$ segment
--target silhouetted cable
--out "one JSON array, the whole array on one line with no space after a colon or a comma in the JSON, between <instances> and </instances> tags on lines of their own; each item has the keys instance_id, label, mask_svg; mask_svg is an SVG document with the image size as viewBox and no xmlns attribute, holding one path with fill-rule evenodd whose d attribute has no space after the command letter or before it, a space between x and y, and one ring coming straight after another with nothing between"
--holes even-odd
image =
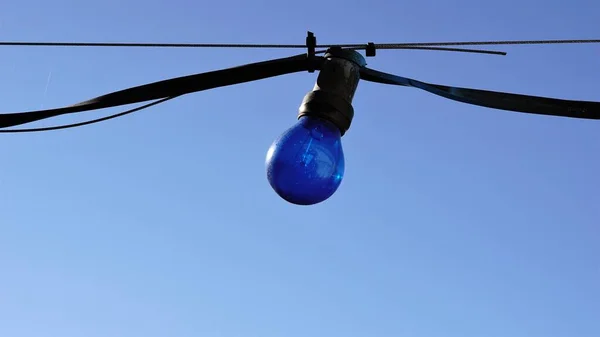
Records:
<instances>
[{"instance_id":1,"label":"silhouetted cable","mask_svg":"<svg viewBox=\"0 0 600 337\"><path fill-rule=\"evenodd\" d=\"M127 115L141 110L167 101L175 98L179 96L172 96L174 97L169 97L132 109L123 112L100 118L88 121L77 123L56 126L48 127L37 128L19 129L0 129L0 133L18 133L33 132L50 131L70 128L83 126L92 124L108 120Z\"/></svg>"}]
</instances>

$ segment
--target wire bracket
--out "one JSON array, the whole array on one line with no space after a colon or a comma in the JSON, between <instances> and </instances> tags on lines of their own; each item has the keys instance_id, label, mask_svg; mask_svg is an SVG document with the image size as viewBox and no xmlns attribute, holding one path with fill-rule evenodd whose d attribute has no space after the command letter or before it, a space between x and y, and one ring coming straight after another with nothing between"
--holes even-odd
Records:
<instances>
[{"instance_id":1,"label":"wire bracket","mask_svg":"<svg viewBox=\"0 0 600 337\"><path fill-rule=\"evenodd\" d=\"M376 55L376 48L374 43L373 42L369 42L366 47L365 53L367 57L375 57Z\"/></svg>"},{"instance_id":2,"label":"wire bracket","mask_svg":"<svg viewBox=\"0 0 600 337\"><path fill-rule=\"evenodd\" d=\"M308 31L307 34L306 40L307 54L308 58L311 59L315 57L316 53L316 38L313 32ZM315 68L311 62L309 67L308 72L313 73L315 72Z\"/></svg>"}]
</instances>

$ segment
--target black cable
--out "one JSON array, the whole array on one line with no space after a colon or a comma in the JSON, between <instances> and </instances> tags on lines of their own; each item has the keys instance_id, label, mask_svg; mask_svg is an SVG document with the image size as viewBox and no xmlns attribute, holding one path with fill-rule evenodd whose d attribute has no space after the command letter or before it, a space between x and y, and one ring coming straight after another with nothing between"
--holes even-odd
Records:
<instances>
[{"instance_id":1,"label":"black cable","mask_svg":"<svg viewBox=\"0 0 600 337\"><path fill-rule=\"evenodd\" d=\"M428 83L363 67L359 70L361 80L379 83L418 88L442 97L456 101L501 110L543 115L600 120L600 102L568 100L503 92L466 88L448 86Z\"/></svg>"},{"instance_id":2,"label":"black cable","mask_svg":"<svg viewBox=\"0 0 600 337\"><path fill-rule=\"evenodd\" d=\"M324 57L308 57L305 53L295 56L248 64L240 66L165 80L130 88L111 93L69 106L65 107L45 110L0 114L0 128L12 127L66 114L95 110L177 96L200 91L258 80L302 71L306 71L310 68L319 69Z\"/></svg>"},{"instance_id":3,"label":"black cable","mask_svg":"<svg viewBox=\"0 0 600 337\"><path fill-rule=\"evenodd\" d=\"M0 133L18 133L33 132L50 131L70 128L93 124L123 116L164 102L179 97L177 96L171 96L145 105L119 113L96 119L88 121L77 123L56 126L39 128L19 129L11 129L7 130L3 129L0 129Z\"/></svg>"}]
</instances>

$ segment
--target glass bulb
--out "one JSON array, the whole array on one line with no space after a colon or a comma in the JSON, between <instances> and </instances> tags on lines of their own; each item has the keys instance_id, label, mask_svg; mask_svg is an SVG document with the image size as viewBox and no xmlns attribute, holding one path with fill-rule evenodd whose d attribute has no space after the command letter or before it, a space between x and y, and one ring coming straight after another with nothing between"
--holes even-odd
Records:
<instances>
[{"instance_id":1,"label":"glass bulb","mask_svg":"<svg viewBox=\"0 0 600 337\"><path fill-rule=\"evenodd\" d=\"M313 205L321 202L333 195L340 185L344 174L345 167L340 130L333 124L328 121L316 117L304 116L292 127L287 130L273 142L267 153L266 160L267 177L271 186L280 197L291 203L299 205Z\"/></svg>"}]
</instances>

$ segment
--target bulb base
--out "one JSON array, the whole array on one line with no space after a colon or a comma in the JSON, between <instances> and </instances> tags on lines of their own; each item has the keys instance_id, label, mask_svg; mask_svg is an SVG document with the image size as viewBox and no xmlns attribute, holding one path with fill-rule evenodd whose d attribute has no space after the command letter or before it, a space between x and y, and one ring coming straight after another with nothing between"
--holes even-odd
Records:
<instances>
[{"instance_id":1,"label":"bulb base","mask_svg":"<svg viewBox=\"0 0 600 337\"><path fill-rule=\"evenodd\" d=\"M339 129L342 137L350 127L354 114L354 109L351 104L339 96L325 91L318 90L316 91L312 91L306 94L300 107L298 115L298 119L305 116L310 116L325 119L332 123Z\"/></svg>"},{"instance_id":2,"label":"bulb base","mask_svg":"<svg viewBox=\"0 0 600 337\"><path fill-rule=\"evenodd\" d=\"M330 48L325 56L326 60L321 68L317 81L312 91L306 94L299 109L298 118L305 116L310 116L324 119L329 121L335 125L339 129L342 136L349 130L354 114L354 110L352 106L352 101L360 79L360 68L367 64L361 54L353 50L347 50L339 48Z\"/></svg>"}]
</instances>

